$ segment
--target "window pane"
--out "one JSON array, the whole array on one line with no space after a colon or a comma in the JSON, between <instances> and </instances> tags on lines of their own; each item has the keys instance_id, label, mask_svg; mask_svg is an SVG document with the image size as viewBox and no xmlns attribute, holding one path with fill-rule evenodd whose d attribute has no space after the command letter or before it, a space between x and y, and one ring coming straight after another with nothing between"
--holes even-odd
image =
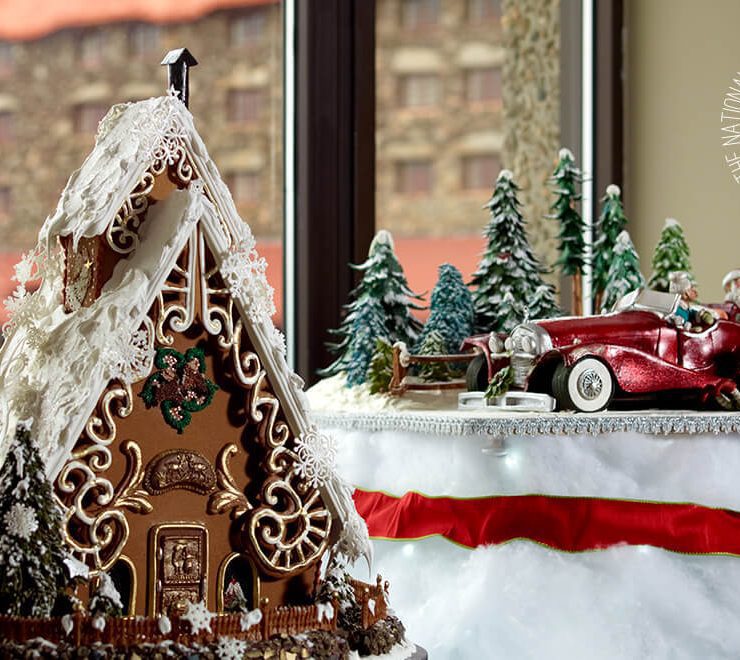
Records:
<instances>
[{"instance_id":1,"label":"window pane","mask_svg":"<svg viewBox=\"0 0 740 660\"><path fill-rule=\"evenodd\" d=\"M376 45L376 227L390 230L413 290L430 293L436 282L438 266L447 261L459 268L465 280L469 282L486 244L482 234L490 215L481 207L489 199L498 173L505 167L512 170L519 185L530 241L543 262L551 265L555 261L554 223L544 219L550 202L546 181L559 148L559 12L546 2L525 17L512 2L510 14L503 18L500 0L377 0Z\"/></svg>"},{"instance_id":2,"label":"window pane","mask_svg":"<svg viewBox=\"0 0 740 660\"><path fill-rule=\"evenodd\" d=\"M44 219L53 212L65 183L92 150L99 121L114 103L142 100L166 92L166 68L159 65L167 50L186 45L200 64L190 70L190 109L211 157L230 188L239 212L257 237L257 250L269 260L268 277L276 291L277 322L282 326L282 197L283 155L282 116L283 68L282 3L278 0L243 0L243 7L230 1L228 10L211 11L218 3L190 0L186 3L157 3L156 24L142 19L140 5L130 4L130 15L126 15L127 0L113 3L73 3L63 12L55 0L36 0L35 11L43 22L0 20L0 160L0 241L0 303L12 288L12 265L34 244ZM7 5L26 6L25 0L8 0L0 10L0 16L28 15ZM0 323L6 320L5 310L0 304Z\"/></svg>"}]
</instances>

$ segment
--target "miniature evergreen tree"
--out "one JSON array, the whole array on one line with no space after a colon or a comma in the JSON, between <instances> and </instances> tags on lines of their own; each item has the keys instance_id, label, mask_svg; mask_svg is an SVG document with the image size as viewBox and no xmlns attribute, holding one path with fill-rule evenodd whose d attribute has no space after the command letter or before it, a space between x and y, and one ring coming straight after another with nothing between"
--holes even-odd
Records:
<instances>
[{"instance_id":1,"label":"miniature evergreen tree","mask_svg":"<svg viewBox=\"0 0 740 660\"><path fill-rule=\"evenodd\" d=\"M645 285L645 280L640 270L639 258L628 233L625 229L618 237L614 249L614 256L608 274L601 311L603 313L611 311L616 303L626 294Z\"/></svg>"},{"instance_id":2,"label":"miniature evergreen tree","mask_svg":"<svg viewBox=\"0 0 740 660\"><path fill-rule=\"evenodd\" d=\"M503 331L509 332L524 321L527 317L528 307L522 302L515 300L511 292L509 290L504 296L501 307L501 313L500 317Z\"/></svg>"},{"instance_id":3,"label":"miniature evergreen tree","mask_svg":"<svg viewBox=\"0 0 740 660\"><path fill-rule=\"evenodd\" d=\"M368 369L377 344L378 339L384 339L390 344L389 332L385 323L386 318L383 307L379 301L371 297L366 297L354 315L346 350L347 356L346 371L347 375L346 386L349 387L363 384L366 380Z\"/></svg>"},{"instance_id":4,"label":"miniature evergreen tree","mask_svg":"<svg viewBox=\"0 0 740 660\"><path fill-rule=\"evenodd\" d=\"M538 319L549 318L559 315L560 311L555 300L555 292L553 286L543 282L542 284L537 287L532 295L528 300L526 306L526 312L525 316L530 319Z\"/></svg>"},{"instance_id":5,"label":"miniature evergreen tree","mask_svg":"<svg viewBox=\"0 0 740 660\"><path fill-rule=\"evenodd\" d=\"M416 350L416 354L424 356L432 356L443 355L450 352L447 348L445 339L441 332L437 330L431 330L430 332L426 332L423 341ZM427 381L446 381L454 376L450 363L440 362L431 363L419 365L418 370L419 377Z\"/></svg>"},{"instance_id":6,"label":"miniature evergreen tree","mask_svg":"<svg viewBox=\"0 0 740 660\"><path fill-rule=\"evenodd\" d=\"M613 257L613 250L618 236L625 228L627 221L625 216L619 187L613 184L607 187L605 196L601 200L602 208L596 228L597 235L594 242L592 267L593 287L595 295L595 308L599 308L603 292L606 287L609 268Z\"/></svg>"},{"instance_id":7,"label":"miniature evergreen tree","mask_svg":"<svg viewBox=\"0 0 740 660\"><path fill-rule=\"evenodd\" d=\"M431 296L430 314L419 338L416 350L417 354L429 335L435 331L442 337L441 354L457 353L463 340L472 334L474 325L474 311L472 295L464 282L459 270L450 264L442 264L439 268L439 277Z\"/></svg>"},{"instance_id":8,"label":"miniature evergreen tree","mask_svg":"<svg viewBox=\"0 0 740 660\"><path fill-rule=\"evenodd\" d=\"M370 393L374 394L388 391L388 387L392 377L393 369L393 348L390 342L386 339L381 337L376 342L376 347L368 368L367 375L367 381L369 385Z\"/></svg>"},{"instance_id":9,"label":"miniature evergreen tree","mask_svg":"<svg viewBox=\"0 0 740 660\"><path fill-rule=\"evenodd\" d=\"M550 208L551 214L547 216L555 219L559 222L559 246L560 256L556 263L560 266L563 274L572 277L573 289L574 310L577 315L582 314L581 276L586 258L584 232L585 225L575 205L582 196L576 191L583 179L581 171L576 167L572 153L564 148L559 151L559 159L550 181L557 198Z\"/></svg>"},{"instance_id":10,"label":"miniature evergreen tree","mask_svg":"<svg viewBox=\"0 0 740 660\"><path fill-rule=\"evenodd\" d=\"M120 594L116 588L114 582L107 573L103 572L99 575L96 588L93 593L90 601L89 608L90 613L96 615L101 615L105 617L117 617L122 615L123 606Z\"/></svg>"},{"instance_id":11,"label":"miniature evergreen tree","mask_svg":"<svg viewBox=\"0 0 740 660\"><path fill-rule=\"evenodd\" d=\"M487 246L471 282L474 287L473 298L475 313L475 326L480 331L512 331L511 299L520 310L525 304L537 303L531 313L539 318L547 318L559 314L553 289L543 281L542 275L544 271L529 245L517 195L519 189L510 170L502 170L498 177L492 196L486 206L490 211L490 218L484 233L487 240ZM504 298L508 295L511 300L504 305ZM537 299L533 301L534 295L538 291Z\"/></svg>"},{"instance_id":12,"label":"miniature evergreen tree","mask_svg":"<svg viewBox=\"0 0 740 660\"><path fill-rule=\"evenodd\" d=\"M3 571L3 578L0 582L0 613L38 617L49 616L57 598L65 587L67 577L64 563L66 552L62 536L62 518L53 498L51 486L47 479L38 449L32 440L28 426L20 424L16 431L14 443L8 453L0 475L0 565Z\"/></svg>"},{"instance_id":13,"label":"miniature evergreen tree","mask_svg":"<svg viewBox=\"0 0 740 660\"><path fill-rule=\"evenodd\" d=\"M678 221L669 217L665 222L659 241L655 249L652 260L652 274L648 283L649 288L665 292L669 290L669 277L671 272L684 271L690 274L692 280L693 276L690 261L690 251L684 236L682 227Z\"/></svg>"},{"instance_id":14,"label":"miniature evergreen tree","mask_svg":"<svg viewBox=\"0 0 740 660\"><path fill-rule=\"evenodd\" d=\"M364 274L360 283L350 294L352 300L345 308L347 313L339 329L329 331L340 339L336 342L328 344L330 351L338 356L334 363L319 372L322 377L330 376L349 370L351 359L350 345L356 325L356 318L360 310L368 299L373 299L381 305L384 325L387 329L387 336L391 342L402 341L410 345L415 341L422 324L412 316L411 309L423 309L412 301L422 299L409 289L403 270L396 257L392 238L388 231L380 230L371 243L367 260L359 265L349 265Z\"/></svg>"}]
</instances>

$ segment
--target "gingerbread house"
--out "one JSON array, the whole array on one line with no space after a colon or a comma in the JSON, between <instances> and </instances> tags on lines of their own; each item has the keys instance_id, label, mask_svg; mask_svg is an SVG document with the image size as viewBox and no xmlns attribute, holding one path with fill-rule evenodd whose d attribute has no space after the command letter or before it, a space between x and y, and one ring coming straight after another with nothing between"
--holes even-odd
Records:
<instances>
[{"instance_id":1,"label":"gingerbread house","mask_svg":"<svg viewBox=\"0 0 740 660\"><path fill-rule=\"evenodd\" d=\"M67 184L56 209L41 229L38 246L16 269L19 288L11 304L13 314L0 357L0 464L19 421L30 418L64 517L64 536L71 550L93 575L108 572L123 598L125 614L152 617L184 611L188 602L205 602L210 611L224 611L227 587L237 583L252 608L262 605L299 605L311 602L316 590L320 560L329 548L354 559L368 551L366 528L354 509L350 489L333 473L333 445L313 426L301 381L286 364L284 340L271 321L272 293L250 229L240 217L185 104L172 91L163 97L114 106L102 121L93 151ZM33 280L41 281L37 291L27 294Z\"/></svg>"}]
</instances>

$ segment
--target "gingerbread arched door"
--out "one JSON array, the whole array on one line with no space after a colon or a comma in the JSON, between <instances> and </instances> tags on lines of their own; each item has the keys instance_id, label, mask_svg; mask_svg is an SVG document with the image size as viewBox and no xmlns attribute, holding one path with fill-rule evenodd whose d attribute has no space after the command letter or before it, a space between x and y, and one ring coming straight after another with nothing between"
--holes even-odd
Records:
<instances>
[{"instance_id":1,"label":"gingerbread arched door","mask_svg":"<svg viewBox=\"0 0 740 660\"><path fill-rule=\"evenodd\" d=\"M161 524L151 528L148 554L150 574L149 586L150 590L149 607L149 615L156 616L163 614L183 614L189 602L207 601L208 577L208 531L205 526L197 523L182 522Z\"/></svg>"}]
</instances>

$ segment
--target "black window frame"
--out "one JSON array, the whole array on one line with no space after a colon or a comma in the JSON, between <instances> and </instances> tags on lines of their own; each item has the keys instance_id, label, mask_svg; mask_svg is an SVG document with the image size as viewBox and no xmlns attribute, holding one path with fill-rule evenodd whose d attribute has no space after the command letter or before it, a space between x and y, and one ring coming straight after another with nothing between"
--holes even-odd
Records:
<instances>
[{"instance_id":1,"label":"black window frame","mask_svg":"<svg viewBox=\"0 0 740 660\"><path fill-rule=\"evenodd\" d=\"M292 301L286 299L286 314L292 314L294 321L290 341L293 366L309 385L317 380L316 370L332 362L325 343L331 339L328 330L340 326L343 306L356 282L356 275L346 264L361 262L366 256L375 228L375 0L293 0L295 11L295 80L285 82L295 88L295 181L293 241L295 254L285 254L285 259L294 259L294 269L285 269L287 289L293 289ZM594 55L593 80L594 133L592 137L594 157L594 202L608 183L623 184L623 111L622 40L624 0L590 0L594 18L590 46ZM571 145L578 157L581 148L580 113L572 110L581 107L582 2L563 0L561 7L561 143ZM288 301L295 307L288 311Z\"/></svg>"}]
</instances>

